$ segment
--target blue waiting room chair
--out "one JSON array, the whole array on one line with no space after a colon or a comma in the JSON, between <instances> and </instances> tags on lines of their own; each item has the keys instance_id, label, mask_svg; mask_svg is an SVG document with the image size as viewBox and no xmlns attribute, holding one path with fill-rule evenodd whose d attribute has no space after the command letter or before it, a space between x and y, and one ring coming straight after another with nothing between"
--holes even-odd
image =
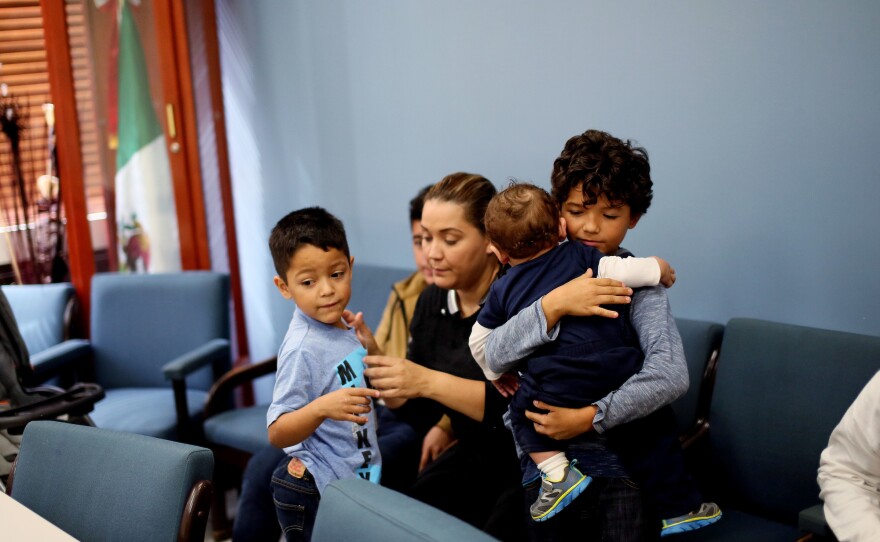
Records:
<instances>
[{"instance_id":1,"label":"blue waiting room chair","mask_svg":"<svg viewBox=\"0 0 880 542\"><path fill-rule=\"evenodd\" d=\"M216 377L228 370L231 364L229 336L229 291L227 274L199 271L164 274L96 274L92 281L91 336L94 380L104 388L107 397L96 404L91 416L96 426L163 438L194 442L200 440L199 423L208 392Z\"/></svg>"},{"instance_id":2,"label":"blue waiting room chair","mask_svg":"<svg viewBox=\"0 0 880 542\"><path fill-rule=\"evenodd\" d=\"M83 339L70 339L71 320L76 300L74 287L69 283L55 283L57 284L5 285L0 288L8 301L17 322L19 331L30 355L30 365L22 368L20 376L25 385L31 386L43 383L68 369L72 370L76 368L78 363L85 359L89 351L88 342Z\"/></svg>"},{"instance_id":3,"label":"blue waiting room chair","mask_svg":"<svg viewBox=\"0 0 880 542\"><path fill-rule=\"evenodd\" d=\"M681 337L689 375L689 387L687 393L671 404L677 419L683 448L688 448L698 441L704 439L708 431L710 406L714 388L719 353L724 332L724 325L704 320L676 318L676 324Z\"/></svg>"},{"instance_id":4,"label":"blue waiting room chair","mask_svg":"<svg viewBox=\"0 0 880 542\"><path fill-rule=\"evenodd\" d=\"M203 541L211 501L213 458L211 451L200 447L139 435L51 421L35 421L26 426L18 456L7 487L7 494L78 540L124 540L130 542Z\"/></svg>"}]
</instances>

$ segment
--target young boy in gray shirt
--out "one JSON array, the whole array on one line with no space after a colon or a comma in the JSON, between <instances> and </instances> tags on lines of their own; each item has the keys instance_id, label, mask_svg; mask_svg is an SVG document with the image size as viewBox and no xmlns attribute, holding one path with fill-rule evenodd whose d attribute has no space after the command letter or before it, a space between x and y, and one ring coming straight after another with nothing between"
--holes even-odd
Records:
<instances>
[{"instance_id":1,"label":"young boy in gray shirt","mask_svg":"<svg viewBox=\"0 0 880 542\"><path fill-rule=\"evenodd\" d=\"M379 483L381 460L376 433L376 419L369 400L379 393L365 386L363 357L368 354L343 318L351 293L351 257L342 223L323 208L313 207L291 212L278 222L270 235L269 244L277 274L274 283L283 297L294 302L296 307L278 355L278 365L272 402L266 415L270 443L285 450L287 456L273 472L272 491L279 521L287 541L310 540L322 491L333 480L358 476L375 483Z\"/></svg>"}]
</instances>

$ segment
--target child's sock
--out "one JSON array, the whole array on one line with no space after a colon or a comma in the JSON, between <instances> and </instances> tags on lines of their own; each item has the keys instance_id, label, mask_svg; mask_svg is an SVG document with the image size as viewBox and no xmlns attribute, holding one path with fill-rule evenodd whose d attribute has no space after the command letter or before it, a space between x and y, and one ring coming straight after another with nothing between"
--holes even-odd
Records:
<instances>
[{"instance_id":1,"label":"child's sock","mask_svg":"<svg viewBox=\"0 0 880 542\"><path fill-rule=\"evenodd\" d=\"M542 472L549 481L554 482L561 481L565 475L565 467L569 465L569 462L564 452L560 452L537 464L537 468Z\"/></svg>"}]
</instances>

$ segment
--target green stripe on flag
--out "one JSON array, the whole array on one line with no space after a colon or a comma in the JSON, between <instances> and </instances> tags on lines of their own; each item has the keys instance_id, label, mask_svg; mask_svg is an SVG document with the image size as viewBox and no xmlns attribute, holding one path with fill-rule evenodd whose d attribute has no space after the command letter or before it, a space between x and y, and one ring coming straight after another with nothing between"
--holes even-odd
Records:
<instances>
[{"instance_id":1,"label":"green stripe on flag","mask_svg":"<svg viewBox=\"0 0 880 542\"><path fill-rule=\"evenodd\" d=\"M116 163L117 172L123 168L135 153L162 133L152 102L146 64L139 34L127 2L123 2L122 14L119 30L118 83L118 145Z\"/></svg>"}]
</instances>

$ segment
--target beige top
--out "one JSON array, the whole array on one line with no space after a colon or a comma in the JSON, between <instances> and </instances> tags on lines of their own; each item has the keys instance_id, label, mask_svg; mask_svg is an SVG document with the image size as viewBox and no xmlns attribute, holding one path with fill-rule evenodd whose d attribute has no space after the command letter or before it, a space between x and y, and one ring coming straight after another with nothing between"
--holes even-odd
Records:
<instances>
[{"instance_id":1,"label":"beige top","mask_svg":"<svg viewBox=\"0 0 880 542\"><path fill-rule=\"evenodd\" d=\"M386 355L401 358L406 357L410 333L410 325L418 297L427 285L424 277L421 272L416 272L393 285L379 325L374 335L379 347Z\"/></svg>"}]
</instances>

